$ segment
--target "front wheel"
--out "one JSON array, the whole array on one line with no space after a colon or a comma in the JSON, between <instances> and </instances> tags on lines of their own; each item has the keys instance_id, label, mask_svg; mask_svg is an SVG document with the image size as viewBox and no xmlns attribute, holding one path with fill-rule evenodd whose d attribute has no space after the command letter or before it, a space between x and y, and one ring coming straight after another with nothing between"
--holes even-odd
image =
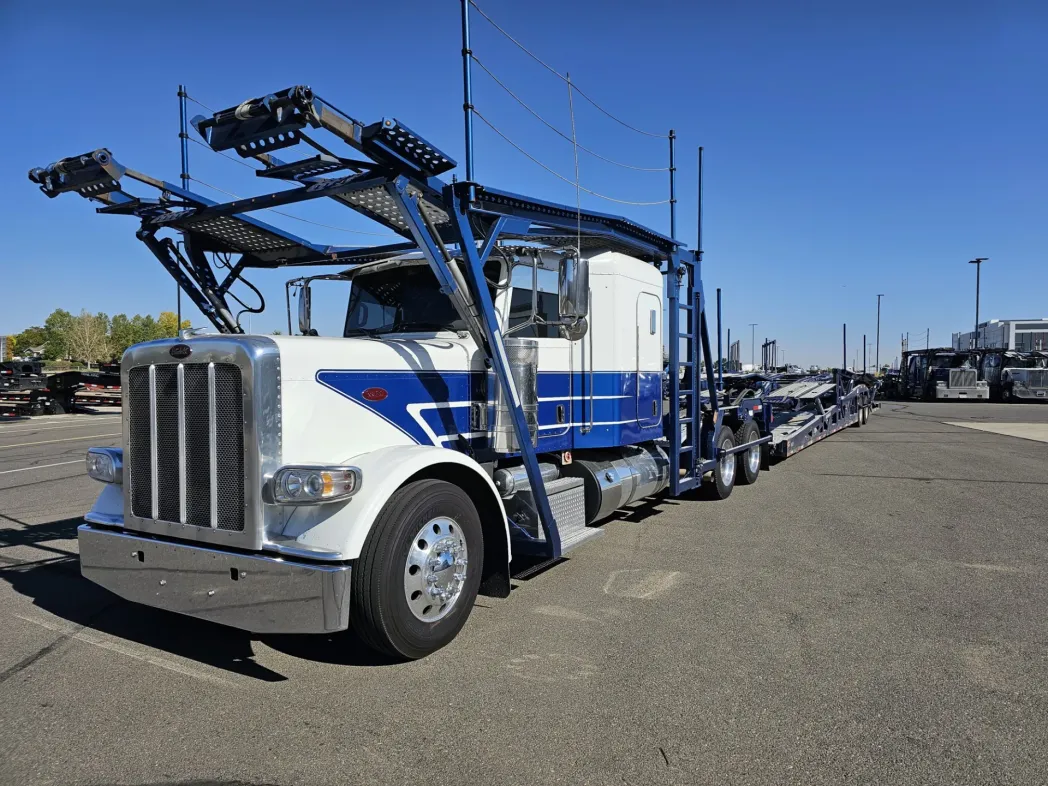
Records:
<instances>
[{"instance_id":1,"label":"front wheel","mask_svg":"<svg viewBox=\"0 0 1048 786\"><path fill-rule=\"evenodd\" d=\"M376 519L352 573L351 626L370 647L400 658L419 659L445 646L459 633L469 616L477 596L483 568L483 533L478 513L466 492L451 483L437 480L418 480L399 489Z\"/></svg>"}]
</instances>

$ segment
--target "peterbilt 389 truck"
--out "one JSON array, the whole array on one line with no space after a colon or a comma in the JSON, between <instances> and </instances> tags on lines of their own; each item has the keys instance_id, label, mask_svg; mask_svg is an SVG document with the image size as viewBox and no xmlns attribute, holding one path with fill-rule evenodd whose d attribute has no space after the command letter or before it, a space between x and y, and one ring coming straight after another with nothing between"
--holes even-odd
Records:
<instances>
[{"instance_id":1,"label":"peterbilt 389 truck","mask_svg":"<svg viewBox=\"0 0 1048 786\"><path fill-rule=\"evenodd\" d=\"M720 499L757 478L770 434L770 409L746 397L731 404L700 395L700 370L715 387L698 251L629 219L548 202L468 182L442 180L456 163L395 118L364 125L303 87L294 87L191 121L207 146L261 165L257 175L290 185L279 192L222 203L125 167L104 148L29 172L46 196L74 192L102 204L97 212L137 218L137 235L218 331L132 346L122 358L123 448L89 450L88 470L104 487L79 533L82 574L127 599L256 632L317 633L353 628L369 645L398 657L419 658L450 642L465 623L478 593L508 596L513 558L547 565L602 531L592 525L639 498L695 490ZM367 249L317 245L260 220L256 210L325 198L365 215L403 240ZM337 272L289 281L287 308L297 296L297 335L247 336L233 312L234 291L253 268L322 266ZM342 329L322 336L310 308L318 278L350 282ZM301 144L320 152L287 162L274 153ZM839 414L857 421L864 400L852 395ZM159 194L140 198L127 189L135 184L153 187ZM333 153L335 142L352 148L352 156ZM335 138L321 146L312 136L322 131Z\"/></svg>"}]
</instances>

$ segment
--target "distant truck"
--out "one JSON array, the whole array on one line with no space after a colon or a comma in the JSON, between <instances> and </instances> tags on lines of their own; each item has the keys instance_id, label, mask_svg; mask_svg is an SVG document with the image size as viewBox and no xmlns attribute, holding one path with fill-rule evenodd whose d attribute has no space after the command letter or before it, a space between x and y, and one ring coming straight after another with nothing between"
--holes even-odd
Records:
<instances>
[{"instance_id":1,"label":"distant truck","mask_svg":"<svg viewBox=\"0 0 1048 786\"><path fill-rule=\"evenodd\" d=\"M960 351L949 347L904 351L897 390L900 398L932 400L990 400L990 389L988 383L979 378L979 353L972 351Z\"/></svg>"},{"instance_id":2,"label":"distant truck","mask_svg":"<svg viewBox=\"0 0 1048 786\"><path fill-rule=\"evenodd\" d=\"M989 387L991 399L999 401L1031 401L1048 402L1048 351L1019 352L1014 350L990 349L982 351L979 368L981 379L985 380Z\"/></svg>"}]
</instances>

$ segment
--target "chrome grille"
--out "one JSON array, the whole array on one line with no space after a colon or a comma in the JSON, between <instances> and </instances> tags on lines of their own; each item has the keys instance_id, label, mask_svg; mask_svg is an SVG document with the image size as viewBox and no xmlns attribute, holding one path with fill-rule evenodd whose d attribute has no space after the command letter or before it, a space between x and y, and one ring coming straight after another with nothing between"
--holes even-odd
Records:
<instances>
[{"instance_id":1,"label":"chrome grille","mask_svg":"<svg viewBox=\"0 0 1048 786\"><path fill-rule=\"evenodd\" d=\"M241 368L229 363L186 364L166 363L132 368L128 373L128 454L124 468L129 477L131 512L135 517L231 531L244 531L245 519L244 411Z\"/></svg>"},{"instance_id":2,"label":"chrome grille","mask_svg":"<svg viewBox=\"0 0 1048 786\"><path fill-rule=\"evenodd\" d=\"M970 388L976 386L977 377L977 373L975 369L951 369L949 379L949 387L954 388Z\"/></svg>"},{"instance_id":3,"label":"chrome grille","mask_svg":"<svg viewBox=\"0 0 1048 786\"><path fill-rule=\"evenodd\" d=\"M1027 372L1028 386L1034 388L1044 388L1048 387L1048 369L1032 369Z\"/></svg>"}]
</instances>

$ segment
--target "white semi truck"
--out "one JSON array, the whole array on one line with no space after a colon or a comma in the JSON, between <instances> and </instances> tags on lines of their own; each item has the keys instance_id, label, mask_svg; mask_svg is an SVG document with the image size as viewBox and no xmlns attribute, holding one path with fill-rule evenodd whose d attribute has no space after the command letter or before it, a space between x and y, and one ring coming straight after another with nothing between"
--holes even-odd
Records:
<instances>
[{"instance_id":1,"label":"white semi truck","mask_svg":"<svg viewBox=\"0 0 1048 786\"><path fill-rule=\"evenodd\" d=\"M514 556L548 563L602 531L591 526L630 502L662 492L678 495L700 487L716 499L757 478L770 434L770 411L749 399L730 404L700 395L699 370L713 370L697 251L628 219L545 202L467 182L440 180L456 163L395 119L363 125L299 86L192 121L207 145L263 164L259 174L291 185L276 193L221 204L122 166L103 148L29 173L48 197L72 190L103 204L99 211L139 218L138 235L219 332L136 345L122 358L123 448L90 450L88 472L105 484L79 533L82 574L126 599L257 632L320 633L353 627L371 646L399 657L420 658L449 642L465 624L478 592L507 596ZM323 197L350 207L403 237L403 242L367 249L315 245L254 218L256 210ZM337 266L338 273L289 281L298 301L298 335L246 336L232 310L233 287L252 268ZM316 277L351 282L343 327L333 335L318 335L310 309ZM336 155L309 135L321 129L368 159ZM273 153L301 142L325 152L286 163ZM159 198L139 198L125 190L131 181L155 187ZM858 420L861 402L853 396L839 415Z\"/></svg>"}]
</instances>

